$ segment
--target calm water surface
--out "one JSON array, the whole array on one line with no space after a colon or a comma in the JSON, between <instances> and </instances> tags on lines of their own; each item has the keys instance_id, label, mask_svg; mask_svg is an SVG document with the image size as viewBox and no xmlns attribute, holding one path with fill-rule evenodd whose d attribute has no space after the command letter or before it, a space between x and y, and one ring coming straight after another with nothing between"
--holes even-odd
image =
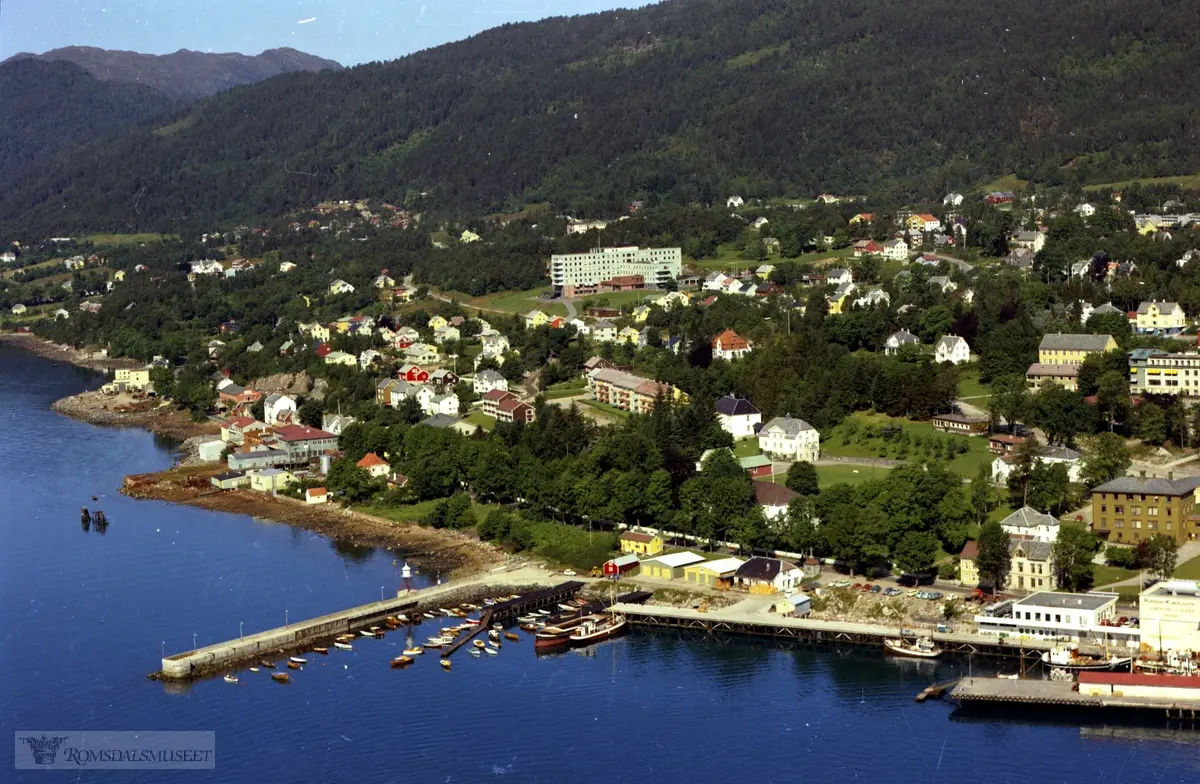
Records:
<instances>
[{"instance_id":1,"label":"calm water surface","mask_svg":"<svg viewBox=\"0 0 1200 784\"><path fill-rule=\"evenodd\" d=\"M317 658L286 687L247 672L236 687L214 679L176 690L145 680L164 650L177 651L258 630L367 601L395 588L398 576L392 553L340 549L323 537L243 517L124 498L115 491L125 474L161 469L171 463L170 445L142 431L92 427L48 411L53 399L101 383L98 375L0 346L0 768L0 781L31 781L58 775L13 771L11 733L20 730L214 730L218 749L216 770L177 775L192 781L268 784L275 782L688 782L958 782L978 780L1068 782L1200 782L1200 733L1126 727L1080 727L1030 716L987 719L958 717L946 703L914 704L915 691L976 662L894 662L872 651L796 648L639 633L581 654L536 658L527 639L480 661L460 653L448 674L428 654L407 671L390 671L387 661L406 644L403 635L357 642L354 650ZM162 772L81 772L74 781L159 782L170 777ZM78 509L102 507L112 522L106 536L80 530Z\"/></svg>"}]
</instances>

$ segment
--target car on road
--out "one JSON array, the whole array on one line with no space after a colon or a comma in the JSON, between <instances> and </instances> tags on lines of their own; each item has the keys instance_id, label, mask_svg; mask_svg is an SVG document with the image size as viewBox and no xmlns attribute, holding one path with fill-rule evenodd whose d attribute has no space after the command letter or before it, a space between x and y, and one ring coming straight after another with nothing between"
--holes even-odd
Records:
<instances>
[{"instance_id":1,"label":"car on road","mask_svg":"<svg viewBox=\"0 0 1200 784\"><path fill-rule=\"evenodd\" d=\"M898 588L893 587L889 587L883 590L883 594L890 597L893 596L900 596L903 592Z\"/></svg>"},{"instance_id":2,"label":"car on road","mask_svg":"<svg viewBox=\"0 0 1200 784\"><path fill-rule=\"evenodd\" d=\"M852 584L850 580L842 579L831 582L828 587L837 589L850 587Z\"/></svg>"}]
</instances>

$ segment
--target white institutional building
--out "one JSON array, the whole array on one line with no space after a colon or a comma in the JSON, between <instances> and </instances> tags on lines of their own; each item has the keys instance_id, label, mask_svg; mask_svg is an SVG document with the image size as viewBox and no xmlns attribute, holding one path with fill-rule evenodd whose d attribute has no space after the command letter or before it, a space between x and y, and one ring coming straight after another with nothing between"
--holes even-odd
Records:
<instances>
[{"instance_id":1,"label":"white institutional building","mask_svg":"<svg viewBox=\"0 0 1200 784\"><path fill-rule=\"evenodd\" d=\"M551 278L555 296L575 297L595 293L600 283L619 277L641 276L646 287L660 286L682 274L682 248L640 248L634 245L607 248L596 248L584 253L552 255L550 266Z\"/></svg>"}]
</instances>

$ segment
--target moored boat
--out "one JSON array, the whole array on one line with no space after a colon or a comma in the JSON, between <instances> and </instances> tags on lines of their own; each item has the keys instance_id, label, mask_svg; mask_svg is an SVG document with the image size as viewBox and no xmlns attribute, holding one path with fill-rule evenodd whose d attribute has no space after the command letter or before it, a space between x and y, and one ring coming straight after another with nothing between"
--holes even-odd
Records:
<instances>
[{"instance_id":1,"label":"moored boat","mask_svg":"<svg viewBox=\"0 0 1200 784\"><path fill-rule=\"evenodd\" d=\"M411 647L403 650L403 654L407 656L412 656L421 655L424 653L424 649L420 647Z\"/></svg>"},{"instance_id":2,"label":"moored boat","mask_svg":"<svg viewBox=\"0 0 1200 784\"><path fill-rule=\"evenodd\" d=\"M439 662L443 669L447 670L451 670L451 663L449 659L443 659Z\"/></svg>"},{"instance_id":3,"label":"moored boat","mask_svg":"<svg viewBox=\"0 0 1200 784\"><path fill-rule=\"evenodd\" d=\"M902 638L885 638L884 643L885 649L892 654L915 658L935 658L941 655L941 649L936 646L930 638L922 637L915 640L909 640Z\"/></svg>"},{"instance_id":4,"label":"moored boat","mask_svg":"<svg viewBox=\"0 0 1200 784\"><path fill-rule=\"evenodd\" d=\"M260 663L262 667L270 669L274 669L276 665L273 661L266 660L262 660Z\"/></svg>"},{"instance_id":5,"label":"moored boat","mask_svg":"<svg viewBox=\"0 0 1200 784\"><path fill-rule=\"evenodd\" d=\"M437 617L433 614L429 612L423 612L422 614L424 618L431 619L433 619Z\"/></svg>"},{"instance_id":6,"label":"moored boat","mask_svg":"<svg viewBox=\"0 0 1200 784\"><path fill-rule=\"evenodd\" d=\"M494 648L487 647L482 649L483 650L490 655L498 655L498 650Z\"/></svg>"},{"instance_id":7,"label":"moored boat","mask_svg":"<svg viewBox=\"0 0 1200 784\"><path fill-rule=\"evenodd\" d=\"M259 672L259 668L257 667L251 667L250 666L249 671L255 673Z\"/></svg>"},{"instance_id":8,"label":"moored boat","mask_svg":"<svg viewBox=\"0 0 1200 784\"><path fill-rule=\"evenodd\" d=\"M614 637L622 633L628 623L625 616L621 614L614 614L606 617L593 617L585 620L577 626L570 636L571 644L582 645L590 644Z\"/></svg>"},{"instance_id":9,"label":"moored boat","mask_svg":"<svg viewBox=\"0 0 1200 784\"><path fill-rule=\"evenodd\" d=\"M1132 657L1123 657L1111 656L1107 658L1096 657L1080 653L1077 645L1072 644L1056 646L1049 651L1044 651L1041 656L1042 662L1052 668L1073 671L1083 671L1088 670L1097 671L1128 670L1132 662Z\"/></svg>"},{"instance_id":10,"label":"moored boat","mask_svg":"<svg viewBox=\"0 0 1200 784\"><path fill-rule=\"evenodd\" d=\"M224 681L227 683L235 684L239 683L239 679L235 676L230 674L224 675Z\"/></svg>"},{"instance_id":11,"label":"moored boat","mask_svg":"<svg viewBox=\"0 0 1200 784\"><path fill-rule=\"evenodd\" d=\"M571 640L571 635L576 628L586 620L595 620L599 617L595 615L569 619L557 625L537 629L535 635L535 648L540 650L569 644ZM525 631L533 631L531 628Z\"/></svg>"},{"instance_id":12,"label":"moored boat","mask_svg":"<svg viewBox=\"0 0 1200 784\"><path fill-rule=\"evenodd\" d=\"M286 666L290 669L298 669L302 668L300 664L295 662L289 661Z\"/></svg>"},{"instance_id":13,"label":"moored boat","mask_svg":"<svg viewBox=\"0 0 1200 784\"><path fill-rule=\"evenodd\" d=\"M273 680L282 683L290 683L290 675L287 673L273 673L271 676Z\"/></svg>"},{"instance_id":14,"label":"moored boat","mask_svg":"<svg viewBox=\"0 0 1200 784\"><path fill-rule=\"evenodd\" d=\"M306 664L307 660L301 657L294 656L289 658L289 661L294 663L301 664Z\"/></svg>"},{"instance_id":15,"label":"moored boat","mask_svg":"<svg viewBox=\"0 0 1200 784\"><path fill-rule=\"evenodd\" d=\"M334 643L335 647L341 650L352 650L353 646L351 644L339 641Z\"/></svg>"},{"instance_id":16,"label":"moored boat","mask_svg":"<svg viewBox=\"0 0 1200 784\"><path fill-rule=\"evenodd\" d=\"M473 643L476 648L481 648L485 647L485 645L483 641L477 639Z\"/></svg>"},{"instance_id":17,"label":"moored boat","mask_svg":"<svg viewBox=\"0 0 1200 784\"><path fill-rule=\"evenodd\" d=\"M510 632L504 633L504 638L511 641L519 641L519 637L516 633Z\"/></svg>"},{"instance_id":18,"label":"moored boat","mask_svg":"<svg viewBox=\"0 0 1200 784\"><path fill-rule=\"evenodd\" d=\"M394 668L402 667L413 663L415 660L411 657L406 655L402 655L391 660L391 666Z\"/></svg>"},{"instance_id":19,"label":"moored boat","mask_svg":"<svg viewBox=\"0 0 1200 784\"><path fill-rule=\"evenodd\" d=\"M375 637L375 634L369 630L364 629L359 632L360 636L365 637L371 638Z\"/></svg>"},{"instance_id":20,"label":"moored boat","mask_svg":"<svg viewBox=\"0 0 1200 784\"><path fill-rule=\"evenodd\" d=\"M328 655L328 647L313 647L312 650L315 653L322 655Z\"/></svg>"}]
</instances>

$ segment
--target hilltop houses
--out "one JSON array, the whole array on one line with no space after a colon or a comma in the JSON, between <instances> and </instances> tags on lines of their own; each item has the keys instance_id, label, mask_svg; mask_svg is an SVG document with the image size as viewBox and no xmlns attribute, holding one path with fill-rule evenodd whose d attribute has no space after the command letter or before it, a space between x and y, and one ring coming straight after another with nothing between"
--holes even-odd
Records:
<instances>
[{"instance_id":1,"label":"hilltop houses","mask_svg":"<svg viewBox=\"0 0 1200 784\"><path fill-rule=\"evenodd\" d=\"M773 418L758 430L758 439L760 451L767 456L780 460L815 462L819 459L819 432L803 420L786 416Z\"/></svg>"},{"instance_id":2,"label":"hilltop houses","mask_svg":"<svg viewBox=\"0 0 1200 784\"><path fill-rule=\"evenodd\" d=\"M762 420L761 413L748 399L726 395L717 400L714 405L718 420L722 428L728 432L736 439L754 436Z\"/></svg>"},{"instance_id":3,"label":"hilltop houses","mask_svg":"<svg viewBox=\"0 0 1200 784\"><path fill-rule=\"evenodd\" d=\"M968 362L970 358L970 350L968 344L962 337L954 335L948 335L940 338L935 345L935 361L939 363L948 362L956 365Z\"/></svg>"},{"instance_id":4,"label":"hilltop houses","mask_svg":"<svg viewBox=\"0 0 1200 784\"><path fill-rule=\"evenodd\" d=\"M902 347L907 345L916 346L920 346L920 339L907 330L903 329L894 333L887 338L885 342L884 351L885 355L894 355L898 353Z\"/></svg>"},{"instance_id":5,"label":"hilltop houses","mask_svg":"<svg viewBox=\"0 0 1200 784\"><path fill-rule=\"evenodd\" d=\"M726 329L715 338L712 343L712 349L713 357L727 360L731 360L743 356L752 350L752 344L730 329Z\"/></svg>"}]
</instances>

